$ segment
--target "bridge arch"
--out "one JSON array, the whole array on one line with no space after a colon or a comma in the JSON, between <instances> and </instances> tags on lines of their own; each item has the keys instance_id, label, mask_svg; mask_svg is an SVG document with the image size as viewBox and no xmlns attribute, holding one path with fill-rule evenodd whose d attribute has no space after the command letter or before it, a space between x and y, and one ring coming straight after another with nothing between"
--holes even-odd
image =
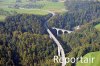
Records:
<instances>
[{"instance_id":1,"label":"bridge arch","mask_svg":"<svg viewBox=\"0 0 100 66\"><path fill-rule=\"evenodd\" d=\"M53 35L57 35L57 30L56 29L52 29L52 32L55 34Z\"/></svg>"},{"instance_id":2,"label":"bridge arch","mask_svg":"<svg viewBox=\"0 0 100 66\"><path fill-rule=\"evenodd\" d=\"M62 30L58 30L58 34L61 34L59 35L63 34Z\"/></svg>"},{"instance_id":3,"label":"bridge arch","mask_svg":"<svg viewBox=\"0 0 100 66\"><path fill-rule=\"evenodd\" d=\"M65 31L64 30L64 34L67 34L69 32Z\"/></svg>"},{"instance_id":4,"label":"bridge arch","mask_svg":"<svg viewBox=\"0 0 100 66\"><path fill-rule=\"evenodd\" d=\"M73 32L73 31L62 29L57 28L53 27L51 28L54 30L56 30L56 35L58 36L62 34L65 34Z\"/></svg>"}]
</instances>

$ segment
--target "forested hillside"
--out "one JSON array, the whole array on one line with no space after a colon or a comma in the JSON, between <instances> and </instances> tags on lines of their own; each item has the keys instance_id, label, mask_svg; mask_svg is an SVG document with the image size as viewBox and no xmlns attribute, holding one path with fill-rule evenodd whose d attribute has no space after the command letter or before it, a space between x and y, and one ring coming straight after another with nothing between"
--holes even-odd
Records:
<instances>
[{"instance_id":1,"label":"forested hillside","mask_svg":"<svg viewBox=\"0 0 100 66\"><path fill-rule=\"evenodd\" d=\"M95 57L96 62L95 60L94 63L90 64L92 63L87 63L83 64L79 62L78 62L76 66L99 66L100 65L99 60L100 62L99 55L100 57L100 52L99 51L97 52L92 52L85 55L84 57Z\"/></svg>"},{"instance_id":2,"label":"forested hillside","mask_svg":"<svg viewBox=\"0 0 100 66\"><path fill-rule=\"evenodd\" d=\"M69 2L71 3L65 2L66 8L69 11L63 14L56 13L56 15L52 17L52 14L42 15L24 14L20 14L13 12L4 11L4 12L1 10L0 14L6 15L6 19L4 21L0 21L0 66L61 66L61 64L53 62L53 57L58 54L58 50L57 46L53 40L51 39L50 38L47 32L45 26L44 28L44 23L47 22L50 29L52 31L51 27L61 28L66 29L73 30L73 28L79 25L81 26L79 30L75 30L71 33L58 36L55 36L59 41L64 49L64 50L66 57L78 57L83 56L88 53L91 52L100 51L100 31L96 28L94 27L100 24L100 2L92 2L94 1L89 2L85 1L84 2L78 1L80 2ZM65 65L68 66L76 66L76 63L69 63Z\"/></svg>"},{"instance_id":3,"label":"forested hillside","mask_svg":"<svg viewBox=\"0 0 100 66\"><path fill-rule=\"evenodd\" d=\"M73 27L80 25L82 25L88 22L93 22L91 21L99 18L100 18L100 2L90 2L92 1L88 2L87 1L85 2L81 1L83 2L80 1L79 3L75 2L67 3L69 2L65 3L66 7L69 11L68 12L63 14L64 15L60 14L62 15L57 15L49 22L50 26L61 28L66 29L71 29L72 31Z\"/></svg>"},{"instance_id":4,"label":"forested hillside","mask_svg":"<svg viewBox=\"0 0 100 66\"><path fill-rule=\"evenodd\" d=\"M37 34L44 34L46 32L44 28L44 25L45 21L49 19L51 15L52 14L49 14L45 16L38 16L40 15L36 16L38 15L23 14L17 14L19 15L12 16L8 16L3 23L1 21L0 24L5 26L1 26L0 27L2 27L2 30L7 33L10 33L14 31L28 32L29 32Z\"/></svg>"},{"instance_id":5,"label":"forested hillside","mask_svg":"<svg viewBox=\"0 0 100 66\"><path fill-rule=\"evenodd\" d=\"M55 65L54 64L51 59L56 52L56 50L57 50L55 45L53 41L49 39L50 38L46 35L42 35L29 33L28 32L22 33L23 32L14 31L12 35L2 34L0 32L0 65L3 66L9 66L7 65L14 66L38 66L53 65L51 64Z\"/></svg>"},{"instance_id":6,"label":"forested hillside","mask_svg":"<svg viewBox=\"0 0 100 66\"><path fill-rule=\"evenodd\" d=\"M47 33L46 32L44 28L44 23L50 16L50 14L45 16L40 16L24 14L20 14L18 15L12 16L8 16L5 21L6 22L0 22L0 65L3 66L9 66L7 65L14 66L42 66L49 65L51 66L52 64L55 65L51 59L53 58L53 57L57 52L56 46L54 42L50 39L48 35L41 35L43 34Z\"/></svg>"},{"instance_id":7,"label":"forested hillside","mask_svg":"<svg viewBox=\"0 0 100 66\"><path fill-rule=\"evenodd\" d=\"M100 24L100 2L90 2L84 1L86 2L81 1L83 2L79 1L81 2L76 3L78 2L72 2L75 3L68 6L69 3L64 3L67 4L67 6L66 8L70 10L67 13L59 15L59 14L55 16L55 17L51 19L49 23L50 25L50 27L56 27L66 29L73 30L74 27L79 25L81 26L79 30L77 30L70 34L66 34L61 36L58 36L58 37L60 41L61 42L66 54L66 56L71 58L72 57L77 57L75 58L83 56L88 53L91 52L100 51L100 41L99 43L100 39L99 41L100 37L100 32L96 29L95 28L96 25ZM75 63L69 63L65 66L74 66L77 64Z\"/></svg>"},{"instance_id":8,"label":"forested hillside","mask_svg":"<svg viewBox=\"0 0 100 66\"><path fill-rule=\"evenodd\" d=\"M63 42L62 46L65 47L65 46L69 48L65 48L66 52L66 56L69 57L79 57L83 56L88 53L91 52L100 51L100 31L99 31L93 27L95 27L95 25L100 24L100 20L98 21L84 25L80 30L73 32L75 33L70 34L62 35L60 39L61 41L62 42ZM73 65L71 66L75 66L75 64L73 64L69 63L68 66Z\"/></svg>"}]
</instances>

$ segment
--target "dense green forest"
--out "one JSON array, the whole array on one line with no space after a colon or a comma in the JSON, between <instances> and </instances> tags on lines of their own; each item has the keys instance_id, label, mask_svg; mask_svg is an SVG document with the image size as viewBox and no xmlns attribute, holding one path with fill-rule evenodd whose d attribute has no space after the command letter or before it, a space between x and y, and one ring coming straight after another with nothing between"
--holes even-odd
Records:
<instances>
[{"instance_id":1,"label":"dense green forest","mask_svg":"<svg viewBox=\"0 0 100 66\"><path fill-rule=\"evenodd\" d=\"M61 64L58 64L54 63L52 59L53 59L54 55L57 55L57 47L53 40L49 38L49 37L44 26L44 24L52 15L50 14L46 15L42 15L24 14L16 14L12 15L13 12L12 12L7 15L5 14L8 14L8 12L4 11L5 12L1 11L0 14L2 14L7 16L5 20L0 22L0 66L61 66ZM100 51L100 31L95 28L96 25L100 24L100 2L81 2L75 3L77 2L70 2L75 6L70 5L70 3L65 3L66 7L69 11L67 13L61 14L56 14L56 16L52 17L53 18L48 21L49 28L54 27L55 27L72 30L76 26L81 25L80 29L75 31L72 33L59 36L56 38L59 40L63 47L66 54L66 57L78 57L83 56L88 53L91 52ZM65 65L68 66L74 66L77 64L75 63L69 63Z\"/></svg>"},{"instance_id":2,"label":"dense green forest","mask_svg":"<svg viewBox=\"0 0 100 66\"><path fill-rule=\"evenodd\" d=\"M45 63L50 65L53 64L55 63L51 63L47 62L52 58L53 58L53 55L56 54L56 47L53 41L51 40L50 39L47 35L42 35L29 33L27 32L24 33L16 31L14 33L13 31L12 37L4 34L0 34L0 39L1 37L0 42L0 65L3 66L42 66L40 65L44 66L46 64ZM44 64L42 64L43 62Z\"/></svg>"},{"instance_id":3,"label":"dense green forest","mask_svg":"<svg viewBox=\"0 0 100 66\"><path fill-rule=\"evenodd\" d=\"M82 2L84 1L78 3L76 2L72 2L70 6L70 3L66 3L64 4L68 7L66 7L69 11L66 13L59 15L59 14L53 18L52 17L52 21L51 19L49 23L50 25L51 26L58 27L59 28L68 29L72 30L73 28L74 27L80 25L82 25L88 22L92 22L92 20L94 20L98 18L100 18L100 2L90 2L92 1L89 2L85 1L87 2Z\"/></svg>"},{"instance_id":4,"label":"dense green forest","mask_svg":"<svg viewBox=\"0 0 100 66\"><path fill-rule=\"evenodd\" d=\"M5 21L6 22L0 22L0 65L3 66L42 66L40 65L44 66L48 64L48 65L52 65L53 64L54 66L53 60L52 62L51 58L53 58L53 57L57 52L56 46L54 42L50 39L48 35L41 35L45 33L46 33L46 32L43 26L44 22L50 17L50 14L45 16L40 16L24 14L18 14L20 15L12 16L8 16ZM51 60L51 63L47 61L50 61Z\"/></svg>"},{"instance_id":5,"label":"dense green forest","mask_svg":"<svg viewBox=\"0 0 100 66\"><path fill-rule=\"evenodd\" d=\"M63 42L62 46L66 48L63 50L67 51L66 52L66 56L69 57L79 57L83 56L88 53L91 52L100 51L100 31L99 31L93 27L95 27L95 25L100 24L100 20L98 21L87 24L83 26L82 27L80 30L73 32L75 33L70 34L62 35L60 39L61 41L62 42ZM75 62L74 64L69 63L68 66L71 66L69 65L74 66L75 66ZM69 47L67 48L65 47Z\"/></svg>"},{"instance_id":6,"label":"dense green forest","mask_svg":"<svg viewBox=\"0 0 100 66\"><path fill-rule=\"evenodd\" d=\"M1 25L5 24L3 25L5 26L0 26L0 27L4 28L1 30L7 33L10 33L14 31L28 32L34 33L37 34L44 34L45 32L44 25L45 21L49 19L51 15L52 14L50 14L43 16L37 15L23 14L18 14L13 16L9 16L4 20L6 21L2 23L1 21Z\"/></svg>"}]
</instances>

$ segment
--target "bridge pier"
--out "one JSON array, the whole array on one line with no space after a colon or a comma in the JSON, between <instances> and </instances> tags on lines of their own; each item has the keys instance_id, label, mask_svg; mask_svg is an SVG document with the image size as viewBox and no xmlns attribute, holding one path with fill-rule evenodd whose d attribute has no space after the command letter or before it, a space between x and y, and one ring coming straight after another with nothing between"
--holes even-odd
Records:
<instances>
[{"instance_id":1,"label":"bridge pier","mask_svg":"<svg viewBox=\"0 0 100 66\"><path fill-rule=\"evenodd\" d=\"M57 37L59 34L59 30L57 30Z\"/></svg>"},{"instance_id":2,"label":"bridge pier","mask_svg":"<svg viewBox=\"0 0 100 66\"><path fill-rule=\"evenodd\" d=\"M65 66L67 64L65 63L65 53L64 53L64 49L62 47L59 41L56 38L53 34L48 27L46 23L49 21L45 22L45 27L50 36L54 41L57 45L58 46L58 54L59 56L62 57L62 66ZM53 14L53 13L51 13L52 14L52 18L55 15L55 13ZM57 33L57 35L60 33ZM50 19L50 18L49 18ZM58 32L58 31L57 31ZM60 55L61 55L61 56Z\"/></svg>"},{"instance_id":3,"label":"bridge pier","mask_svg":"<svg viewBox=\"0 0 100 66\"><path fill-rule=\"evenodd\" d=\"M62 31L62 32L64 36L65 31Z\"/></svg>"},{"instance_id":4,"label":"bridge pier","mask_svg":"<svg viewBox=\"0 0 100 66\"><path fill-rule=\"evenodd\" d=\"M60 48L58 46L58 55L60 58Z\"/></svg>"}]
</instances>

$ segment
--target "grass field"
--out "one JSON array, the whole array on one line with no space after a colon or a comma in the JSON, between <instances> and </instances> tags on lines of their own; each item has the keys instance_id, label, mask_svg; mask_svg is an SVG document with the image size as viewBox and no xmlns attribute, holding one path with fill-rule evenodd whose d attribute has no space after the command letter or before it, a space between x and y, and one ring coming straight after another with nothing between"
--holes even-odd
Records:
<instances>
[{"instance_id":1,"label":"grass field","mask_svg":"<svg viewBox=\"0 0 100 66\"><path fill-rule=\"evenodd\" d=\"M2 9L9 12L12 11L14 11L18 13L19 14L30 14L41 15L45 15L49 13L38 9L18 9L6 8L7 9ZM0 21L4 21L4 20L6 16L4 15L0 15ZM10 16L10 15L9 14L9 16Z\"/></svg>"},{"instance_id":2,"label":"grass field","mask_svg":"<svg viewBox=\"0 0 100 66\"><path fill-rule=\"evenodd\" d=\"M65 11L65 7L63 2L56 2L44 1L38 1L35 3L32 4L39 4L44 5L44 7L40 9L45 10L49 10L57 12L61 12ZM9 6L7 5L15 4L15 0L5 0L4 2L0 2L0 8L7 8ZM22 3L20 4L24 5L30 3L25 0L22 0Z\"/></svg>"},{"instance_id":3,"label":"grass field","mask_svg":"<svg viewBox=\"0 0 100 66\"><path fill-rule=\"evenodd\" d=\"M0 15L0 21L4 21L6 16L2 15Z\"/></svg>"},{"instance_id":4,"label":"grass field","mask_svg":"<svg viewBox=\"0 0 100 66\"><path fill-rule=\"evenodd\" d=\"M57 12L58 13L59 12L59 13L62 13L65 12L66 10L65 10L64 3L63 2L50 2L50 1L47 1L45 0L45 1L38 1L35 4L41 4L44 5L44 7L40 9L15 9L15 8L8 8L8 5L14 5L16 0L3 0L3 2L0 2L0 9L3 9L3 10L11 12L10 11L14 11L20 14L36 14L36 15L46 15L46 14L49 14L46 12L42 10L49 10L49 11ZM24 5L30 3L25 0L22 0L22 3L20 4ZM0 15L0 21L4 20L6 16L3 15ZM34 3L33 3L34 4Z\"/></svg>"},{"instance_id":5,"label":"grass field","mask_svg":"<svg viewBox=\"0 0 100 66\"><path fill-rule=\"evenodd\" d=\"M89 58L91 57L92 59L94 57L95 58L93 63L81 63L80 61L75 65L78 66L100 66L100 51L96 52L92 52L85 55L84 57Z\"/></svg>"},{"instance_id":6,"label":"grass field","mask_svg":"<svg viewBox=\"0 0 100 66\"><path fill-rule=\"evenodd\" d=\"M20 14L26 13L24 14L32 14L41 15L45 15L49 13L47 12L46 12L40 9L19 9L9 8L5 8L2 10L9 11L15 11Z\"/></svg>"},{"instance_id":7,"label":"grass field","mask_svg":"<svg viewBox=\"0 0 100 66\"><path fill-rule=\"evenodd\" d=\"M18 13L19 14L30 14L41 15L45 15L49 13L38 9L18 9L6 8L7 9L2 9L9 12L12 11L14 11ZM4 21L4 20L6 16L4 15L0 15L0 21Z\"/></svg>"},{"instance_id":8,"label":"grass field","mask_svg":"<svg viewBox=\"0 0 100 66\"><path fill-rule=\"evenodd\" d=\"M57 10L61 11L61 9L62 9L66 8L64 7L64 3L62 2L52 2L44 1L40 1L36 3L39 4L44 4L45 6L41 9L50 10ZM59 9L60 9L60 10L59 10Z\"/></svg>"},{"instance_id":9,"label":"grass field","mask_svg":"<svg viewBox=\"0 0 100 66\"><path fill-rule=\"evenodd\" d=\"M96 29L100 31L100 24L99 24L95 26Z\"/></svg>"}]
</instances>

